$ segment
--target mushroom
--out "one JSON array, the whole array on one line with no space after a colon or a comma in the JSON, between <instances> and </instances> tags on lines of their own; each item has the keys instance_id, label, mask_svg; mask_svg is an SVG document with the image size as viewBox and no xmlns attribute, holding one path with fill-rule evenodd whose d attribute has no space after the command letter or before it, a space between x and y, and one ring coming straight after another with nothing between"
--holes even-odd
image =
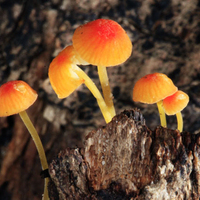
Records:
<instances>
[{"instance_id":1,"label":"mushroom","mask_svg":"<svg viewBox=\"0 0 200 200\"><path fill-rule=\"evenodd\" d=\"M182 91L178 90L177 92L170 96L166 97L163 101L163 106L166 114L169 115L174 115L176 114L178 126L177 128L181 133L183 129L183 121L182 117L181 112L187 105L189 101L189 96L185 93Z\"/></svg>"},{"instance_id":2,"label":"mushroom","mask_svg":"<svg viewBox=\"0 0 200 200\"><path fill-rule=\"evenodd\" d=\"M27 110L36 100L38 95L37 94L28 84L23 81L18 80L16 81L10 81L4 84L0 87L0 117L5 117L16 114L18 113L28 130L36 146L39 156L43 171L48 169L48 165L44 149L38 134L31 121L26 112L26 108ZM45 178L45 180L44 199L47 200L48 198L48 192L47 188L48 182L48 178Z\"/></svg>"},{"instance_id":3,"label":"mushroom","mask_svg":"<svg viewBox=\"0 0 200 200\"><path fill-rule=\"evenodd\" d=\"M85 83L85 84L94 96L95 97L103 115L105 120L107 123L111 121L112 117L108 111L107 106L101 94L94 83L93 82L82 69L77 66L77 64L81 64L80 63L81 58L78 56L74 50L73 46L72 45L64 48L53 60L50 64L49 69L49 73L48 73L51 85L58 96L58 98L65 98L70 95L73 91L83 83Z\"/></svg>"},{"instance_id":4,"label":"mushroom","mask_svg":"<svg viewBox=\"0 0 200 200\"><path fill-rule=\"evenodd\" d=\"M152 73L154 74L149 74L143 77L137 81L133 89L133 101L151 104L157 103L157 105L159 112L161 124L161 126L166 127L167 127L166 118L165 113L163 108L163 104L162 100L167 97L173 94L177 91L177 87L173 84L172 80L165 75L166 74L158 73Z\"/></svg>"},{"instance_id":5,"label":"mushroom","mask_svg":"<svg viewBox=\"0 0 200 200\"><path fill-rule=\"evenodd\" d=\"M84 60L89 63L93 65L97 65L98 69L99 78L101 83L104 98L112 117L115 115L115 111L112 98L113 98L110 87L107 73L106 66L108 67L117 65L121 64L127 60L130 56L132 51L132 44L128 36L123 28L116 22L112 20L106 19L98 19L93 21L79 27L75 31L72 39L74 48L79 56Z\"/></svg>"}]
</instances>

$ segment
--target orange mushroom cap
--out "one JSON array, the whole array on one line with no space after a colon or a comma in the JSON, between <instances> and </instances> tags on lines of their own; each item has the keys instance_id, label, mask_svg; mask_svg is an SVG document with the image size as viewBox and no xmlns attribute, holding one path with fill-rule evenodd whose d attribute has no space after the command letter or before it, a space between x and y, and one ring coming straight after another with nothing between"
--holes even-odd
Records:
<instances>
[{"instance_id":1,"label":"orange mushroom cap","mask_svg":"<svg viewBox=\"0 0 200 200\"><path fill-rule=\"evenodd\" d=\"M79 63L79 62L76 57L76 53L74 50L73 46L68 46L60 52L53 60L50 65L49 70L49 74L50 82L54 90L58 96L58 98L64 98L70 95L77 87L81 85L84 81L83 79L79 77L73 69L74 66Z\"/></svg>"},{"instance_id":2,"label":"orange mushroom cap","mask_svg":"<svg viewBox=\"0 0 200 200\"><path fill-rule=\"evenodd\" d=\"M177 113L182 111L187 105L189 101L189 96L185 93L182 91L178 90L177 92L170 96L166 97L163 101L163 106L165 111L167 115L173 115Z\"/></svg>"},{"instance_id":3,"label":"orange mushroom cap","mask_svg":"<svg viewBox=\"0 0 200 200\"><path fill-rule=\"evenodd\" d=\"M132 50L132 44L128 36L123 28L116 22L112 20L104 19L98 19L88 23L77 28L74 33L72 40L73 41L73 45L75 49L82 59L91 64L101 66L111 66L118 65L124 62L128 59L131 54Z\"/></svg>"},{"instance_id":4,"label":"orange mushroom cap","mask_svg":"<svg viewBox=\"0 0 200 200\"><path fill-rule=\"evenodd\" d=\"M28 84L23 81L18 80L16 81L11 81L4 84L0 87L0 117L4 117L19 113L25 110L31 106L36 100L38 95L37 94Z\"/></svg>"},{"instance_id":5,"label":"orange mushroom cap","mask_svg":"<svg viewBox=\"0 0 200 200\"><path fill-rule=\"evenodd\" d=\"M172 80L165 75L166 74L158 73L152 73L154 74L149 74L143 77L137 81L133 89L133 100L136 101L144 103L151 104L156 103L165 98L173 94L178 90L176 86L173 84Z\"/></svg>"}]
</instances>

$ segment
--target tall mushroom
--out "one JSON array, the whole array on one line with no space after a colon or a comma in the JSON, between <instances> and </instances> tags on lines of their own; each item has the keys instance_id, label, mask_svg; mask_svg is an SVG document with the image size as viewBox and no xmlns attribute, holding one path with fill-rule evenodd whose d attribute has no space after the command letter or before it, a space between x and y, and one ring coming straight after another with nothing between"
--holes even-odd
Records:
<instances>
[{"instance_id":1,"label":"tall mushroom","mask_svg":"<svg viewBox=\"0 0 200 200\"><path fill-rule=\"evenodd\" d=\"M181 112L187 105L189 101L189 96L185 93L182 91L178 90L177 92L170 96L166 97L163 101L163 106L166 114L169 115L174 115L176 114L178 126L177 128L181 133L183 129L183 121L182 117Z\"/></svg>"},{"instance_id":2,"label":"tall mushroom","mask_svg":"<svg viewBox=\"0 0 200 200\"><path fill-rule=\"evenodd\" d=\"M93 82L87 75L84 71L77 66L77 64L80 64L80 59L79 57L74 50L73 46L68 46L65 48L54 58L49 67L49 76L50 82L54 90L58 96L58 98L65 98L71 94L75 89L83 83L86 85L96 99L99 106L106 122L110 122L112 118L108 110L104 100L101 94L94 83Z\"/></svg>"},{"instance_id":3,"label":"tall mushroom","mask_svg":"<svg viewBox=\"0 0 200 200\"><path fill-rule=\"evenodd\" d=\"M43 171L48 169L48 165L44 149L38 134L31 121L26 112L26 108L27 110L36 100L38 95L37 94L28 84L23 81L18 80L16 81L11 81L4 84L0 87L0 117L5 117L16 114L18 113L28 130L31 135L34 142L36 146L39 156ZM47 188L48 182L48 178L45 178L44 200L48 200L48 192Z\"/></svg>"},{"instance_id":4,"label":"tall mushroom","mask_svg":"<svg viewBox=\"0 0 200 200\"><path fill-rule=\"evenodd\" d=\"M157 105L159 112L161 124L161 126L166 127L167 127L165 112L164 112L162 100L167 97L173 94L177 91L177 87L173 84L172 80L165 75L166 74L158 73L152 73L154 74L149 74L143 77L137 81L133 89L133 101L151 104L157 103Z\"/></svg>"},{"instance_id":5,"label":"tall mushroom","mask_svg":"<svg viewBox=\"0 0 200 200\"><path fill-rule=\"evenodd\" d=\"M75 31L72 39L74 48L80 57L87 62L93 65L98 65L98 72L103 92L104 99L113 118L114 114L115 116L115 111L112 98L113 98L110 87L106 69L106 65L108 67L117 65L121 64L127 60L131 54L132 50L132 44L128 36L123 28L116 22L112 20L104 19L98 19L93 21L79 27Z\"/></svg>"}]
</instances>

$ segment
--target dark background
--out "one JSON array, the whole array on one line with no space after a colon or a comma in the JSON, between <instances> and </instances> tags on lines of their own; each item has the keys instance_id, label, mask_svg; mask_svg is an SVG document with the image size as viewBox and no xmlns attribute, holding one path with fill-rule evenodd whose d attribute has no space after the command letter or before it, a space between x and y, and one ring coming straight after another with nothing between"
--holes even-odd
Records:
<instances>
[{"instance_id":1,"label":"dark background","mask_svg":"<svg viewBox=\"0 0 200 200\"><path fill-rule=\"evenodd\" d=\"M59 151L68 147L82 146L81 139L83 135L105 123L95 100L84 84L66 99L59 100L49 84L48 73L48 66L51 61L66 45L70 45L74 30L81 24L100 18L106 18L115 20L126 30L133 43L133 54L123 65L108 68L108 72L111 86L114 97L114 102L117 113L137 106L142 112L146 120L146 124L153 130L160 123L156 105L135 104L132 100L132 90L135 82L140 78L148 73L159 72L167 74L179 88L188 94L190 98L189 105L182 112L184 120L184 130L194 133L199 132L200 128L200 1L194 0L94 0L59 0L45 1L33 0L28 1L0 0L0 85L11 80L22 79L38 92L39 97L35 104L28 109L28 113L40 135L47 155L48 163L55 157ZM31 138L18 115L0 119L0 200L11 199L15 200L30 199L39 200L43 191L43 181L40 177L41 166L35 146ZM97 71L95 66L84 66L83 68L99 87ZM169 128L176 129L176 116L167 117Z\"/></svg>"}]
</instances>

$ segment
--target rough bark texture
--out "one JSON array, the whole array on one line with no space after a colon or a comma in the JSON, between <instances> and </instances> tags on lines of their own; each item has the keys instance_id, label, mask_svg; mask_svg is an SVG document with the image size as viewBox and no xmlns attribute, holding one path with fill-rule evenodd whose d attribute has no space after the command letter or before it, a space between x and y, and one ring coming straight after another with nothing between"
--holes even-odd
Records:
<instances>
[{"instance_id":1,"label":"rough bark texture","mask_svg":"<svg viewBox=\"0 0 200 200\"><path fill-rule=\"evenodd\" d=\"M125 111L114 117L112 121L104 127L99 128L97 131L92 131L85 137L84 148L67 149L59 153L57 158L51 163L49 171L52 180L55 185L49 188L52 200L62 200L69 199L73 200L84 199L100 199L104 200L115 199L161 200L166 200L177 199L181 200L188 199L200 199L200 181L199 177L200 169L200 133L196 134L191 134L187 132L181 133L177 131L165 128L159 127L152 131L146 126L143 117L136 108L135 110Z\"/></svg>"},{"instance_id":2,"label":"rough bark texture","mask_svg":"<svg viewBox=\"0 0 200 200\"><path fill-rule=\"evenodd\" d=\"M167 74L179 88L188 94L190 98L190 103L183 111L184 129L191 133L198 133L200 129L200 11L200 0L194 0L64 0L0 0L0 85L10 80L20 79L25 81L38 92L38 101L27 111L40 136L46 152L49 164L60 151L70 147L82 147L82 137L105 123L95 100L87 88L83 85L67 98L62 100L57 98L49 83L48 74L48 66L52 59L67 45L72 45L71 37L76 27L84 23L99 18L108 18L117 21L126 31L130 37L133 44L133 52L129 60L122 65L108 68L108 74L117 114L124 110L139 107L145 117L147 126L153 130L159 125L159 118L156 105L146 105L132 102L132 90L135 82L140 78L148 73L159 72ZM15 115L7 118L0 118L0 200L25 200L29 199L40 200L43 192L43 181L40 176L41 166L35 146L19 116ZM100 89L96 66L83 66L82 68L94 81ZM169 128L176 129L176 118L172 116L167 118ZM192 161L198 160L196 155Z\"/></svg>"}]
</instances>

